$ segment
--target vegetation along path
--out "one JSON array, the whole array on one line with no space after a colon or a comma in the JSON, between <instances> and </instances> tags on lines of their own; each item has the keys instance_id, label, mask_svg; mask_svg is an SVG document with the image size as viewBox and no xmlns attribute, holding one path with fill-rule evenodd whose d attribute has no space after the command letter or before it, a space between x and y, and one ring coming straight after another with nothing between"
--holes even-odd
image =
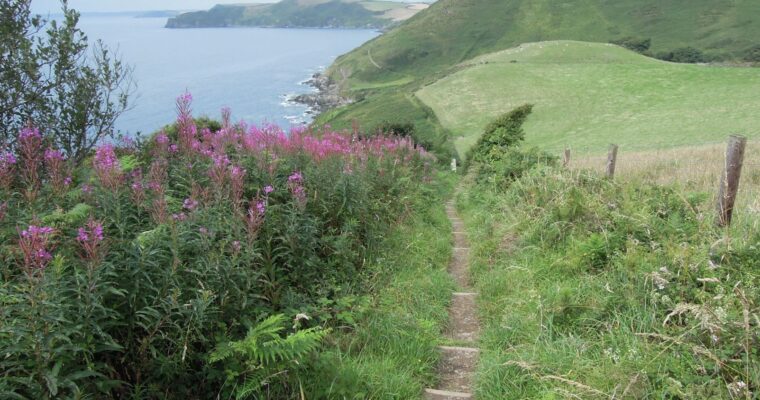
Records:
<instances>
[{"instance_id":1,"label":"vegetation along path","mask_svg":"<svg viewBox=\"0 0 760 400\"><path fill-rule=\"evenodd\" d=\"M480 328L477 317L476 302L477 294L472 292L468 279L469 265L469 249L467 240L465 235L463 222L456 213L453 204L449 203L447 207L447 214L452 223L455 242L454 253L449 270L459 289L453 296L450 311L449 327L446 333L446 337L451 346L440 346L441 357L438 369L439 381L437 389L426 389L424 398L432 400L467 399L473 398L471 393L473 377L476 369L479 354L479 350L475 346Z\"/></svg>"}]
</instances>

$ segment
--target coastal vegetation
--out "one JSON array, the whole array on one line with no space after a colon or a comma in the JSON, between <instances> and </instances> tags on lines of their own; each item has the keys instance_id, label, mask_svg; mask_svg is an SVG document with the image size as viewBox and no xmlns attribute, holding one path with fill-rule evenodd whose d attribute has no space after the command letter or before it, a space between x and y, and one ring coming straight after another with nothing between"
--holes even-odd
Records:
<instances>
[{"instance_id":1,"label":"coastal vegetation","mask_svg":"<svg viewBox=\"0 0 760 400\"><path fill-rule=\"evenodd\" d=\"M668 183L657 183L655 178L667 180L673 171L630 160L625 180L613 181L585 168L563 169L548 157L518 164L529 152L519 140L496 143L511 149L511 163L484 158L473 162L457 201L464 215L473 248L472 275L479 293L480 319L484 321L476 396L487 399L562 398L754 398L760 378L758 335L760 299L756 272L760 240L755 196L760 185L755 164L744 179L740 216L728 230L716 227L712 191L717 180L672 180Z\"/></svg>"},{"instance_id":2,"label":"coastal vegetation","mask_svg":"<svg viewBox=\"0 0 760 400\"><path fill-rule=\"evenodd\" d=\"M646 44L640 51L675 61L709 61L742 62L753 59L758 44L752 38L758 37L757 25L750 22L760 11L760 7L756 2L745 0L730 2L694 1L687 4L677 1L565 1L441 0L431 5L429 9L382 36L337 59L327 72L328 76L343 88L344 94L356 100L354 104L323 115L317 121L337 127L349 127L353 120L369 124L391 118L414 123L421 137L447 135L448 126L438 123L448 115L437 110L433 113L414 96L424 87L459 70L462 64L477 57L519 46L524 43L558 40L571 40L606 43L611 41ZM504 105L501 112L508 111L515 103ZM482 125L469 134L482 130ZM383 104L392 104L386 110Z\"/></svg>"},{"instance_id":3,"label":"coastal vegetation","mask_svg":"<svg viewBox=\"0 0 760 400\"><path fill-rule=\"evenodd\" d=\"M377 0L282 0L274 3L218 5L207 11L188 12L169 18L166 28L199 28L244 26L253 27L311 28L351 28L382 29L410 18L428 5L424 3L405 3Z\"/></svg>"},{"instance_id":4,"label":"coastal vegetation","mask_svg":"<svg viewBox=\"0 0 760 400\"><path fill-rule=\"evenodd\" d=\"M129 103L120 83L129 70L99 47L94 64L85 58L86 38L76 27L78 14L64 6L65 18L41 34L43 22L29 13L29 2L0 1L1 26L11 40L0 48L16 64L0 67L0 133L0 399L92 398L169 399L417 399L429 388L440 388L446 368L466 376L440 348L468 353L476 373L471 387L478 399L756 399L760 394L760 169L757 141L750 141L732 224L716 225L715 186L730 165L716 142L735 130L756 137L758 69L668 62L650 56L685 62L712 60L750 61L758 53L750 20L760 9L751 2L658 2L445 0L338 60L318 82L352 97L353 104L323 112L314 126L283 128L232 121L231 110L223 109L218 119L194 116L189 92L176 98L177 120L145 137L115 137L112 122ZM242 17L275 21L272 11L311 6L310 23L335 24L336 6L349 5L354 24L385 17L396 5L369 1L287 0L273 5L214 7L225 27ZM601 173L607 159L599 154L610 141L620 144L617 175ZM459 175L448 170L452 156L464 158ZM448 335L456 324L465 324L467 338ZM568 145L575 150L561 163L556 154ZM456 306L456 298L467 298L472 307Z\"/></svg>"}]
</instances>

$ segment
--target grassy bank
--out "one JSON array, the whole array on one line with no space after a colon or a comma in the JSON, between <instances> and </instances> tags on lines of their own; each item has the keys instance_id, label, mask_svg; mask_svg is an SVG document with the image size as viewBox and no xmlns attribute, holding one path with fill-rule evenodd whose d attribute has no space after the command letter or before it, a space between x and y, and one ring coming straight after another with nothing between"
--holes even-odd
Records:
<instances>
[{"instance_id":1,"label":"grassy bank","mask_svg":"<svg viewBox=\"0 0 760 400\"><path fill-rule=\"evenodd\" d=\"M741 133L755 138L760 137L759 122L754 112L760 104L755 94L760 90L760 70L753 68L737 68L669 63L646 57L620 47L606 44L559 41L526 44L469 61L463 69L421 89L415 94L435 112L444 128L448 129L455 138L457 149L461 155L478 139L487 123L498 115L526 103L535 104L534 112L525 127L527 143L557 152L568 146L573 148L577 154L604 151L609 143L617 143L630 151L708 143L723 140L729 133Z\"/></svg>"},{"instance_id":2,"label":"grassy bank","mask_svg":"<svg viewBox=\"0 0 760 400\"><path fill-rule=\"evenodd\" d=\"M367 298L362 312L357 314L355 323L340 329L327 339L326 350L319 355L314 370L319 373L309 379L305 392L310 394L309 398L352 399L412 399L421 397L422 389L433 382L438 354L435 347L440 344L442 331L448 318L447 308L454 286L446 270L451 254L451 228L442 204L451 187L450 177L441 176L441 184L435 194L431 192L417 205L415 215L405 224L396 229L387 240L383 255L372 268L375 275L370 282L373 295Z\"/></svg>"},{"instance_id":3,"label":"grassy bank","mask_svg":"<svg viewBox=\"0 0 760 400\"><path fill-rule=\"evenodd\" d=\"M470 182L458 199L473 247L473 277L480 295L481 320L484 326L477 394L480 399L639 398L757 399L760 374L758 329L760 296L757 268L760 257L760 231L757 217L745 208L738 210L735 227L723 231L714 227L712 193L673 185L657 186L634 180L614 184L593 173L538 167L505 188Z\"/></svg>"}]
</instances>

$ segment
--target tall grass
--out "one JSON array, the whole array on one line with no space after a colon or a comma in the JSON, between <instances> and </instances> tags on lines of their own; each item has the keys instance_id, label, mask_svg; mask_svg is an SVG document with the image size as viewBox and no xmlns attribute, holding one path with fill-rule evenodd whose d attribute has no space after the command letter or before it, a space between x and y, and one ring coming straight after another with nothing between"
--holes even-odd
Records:
<instances>
[{"instance_id":1,"label":"tall grass","mask_svg":"<svg viewBox=\"0 0 760 400\"><path fill-rule=\"evenodd\" d=\"M623 168L620 180L612 182L591 171L570 171L538 166L507 187L471 182L458 199L473 246L473 279L477 287L483 324L481 363L477 380L477 397L483 399L635 398L648 399L754 399L760 388L760 283L757 272L760 255L760 233L755 215L743 212L734 227L726 231L714 227L713 184L705 186L709 191L625 179L627 172Z\"/></svg>"}]
</instances>

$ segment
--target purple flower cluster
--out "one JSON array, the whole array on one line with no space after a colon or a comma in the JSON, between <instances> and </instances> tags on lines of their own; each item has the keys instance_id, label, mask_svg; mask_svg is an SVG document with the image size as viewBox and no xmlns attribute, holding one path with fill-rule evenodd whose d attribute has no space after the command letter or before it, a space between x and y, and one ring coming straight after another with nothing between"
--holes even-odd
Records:
<instances>
[{"instance_id":1,"label":"purple flower cluster","mask_svg":"<svg viewBox=\"0 0 760 400\"><path fill-rule=\"evenodd\" d=\"M90 261L98 261L102 255L101 253L102 243L104 240L104 235L102 223L92 219L90 219L85 226L78 229L78 234L76 239L82 248L84 258Z\"/></svg>"},{"instance_id":2,"label":"purple flower cluster","mask_svg":"<svg viewBox=\"0 0 760 400\"><path fill-rule=\"evenodd\" d=\"M13 153L7 151L3 152L0 152L0 188L9 188L13 180L13 173L14 167L17 162L17 160Z\"/></svg>"},{"instance_id":3,"label":"purple flower cluster","mask_svg":"<svg viewBox=\"0 0 760 400\"><path fill-rule=\"evenodd\" d=\"M62 194L66 187L70 185L72 177L68 176L69 172L63 153L58 150L52 149L45 149L44 158L49 180L55 193Z\"/></svg>"},{"instance_id":4,"label":"purple flower cluster","mask_svg":"<svg viewBox=\"0 0 760 400\"><path fill-rule=\"evenodd\" d=\"M30 225L27 229L23 230L19 233L20 238L19 245L24 258L24 264L26 272L30 275L34 275L37 271L43 271L52 258L49 248L49 242L55 230L50 227Z\"/></svg>"},{"instance_id":5,"label":"purple flower cluster","mask_svg":"<svg viewBox=\"0 0 760 400\"><path fill-rule=\"evenodd\" d=\"M120 182L121 168L120 163L115 153L114 147L110 144L104 144L96 149L95 156L93 160L93 168L100 181L101 185L106 188L112 190L116 190L118 187Z\"/></svg>"},{"instance_id":6,"label":"purple flower cluster","mask_svg":"<svg viewBox=\"0 0 760 400\"><path fill-rule=\"evenodd\" d=\"M300 171L296 171L289 176L288 181L288 186L292 195L295 200L297 205L302 209L306 206L307 198L306 191L303 185L303 176Z\"/></svg>"},{"instance_id":7,"label":"purple flower cluster","mask_svg":"<svg viewBox=\"0 0 760 400\"><path fill-rule=\"evenodd\" d=\"M197 201L192 198L188 198L184 200L183 204L183 208L189 211L191 211L195 210L198 206L199 205L198 201Z\"/></svg>"}]
</instances>

